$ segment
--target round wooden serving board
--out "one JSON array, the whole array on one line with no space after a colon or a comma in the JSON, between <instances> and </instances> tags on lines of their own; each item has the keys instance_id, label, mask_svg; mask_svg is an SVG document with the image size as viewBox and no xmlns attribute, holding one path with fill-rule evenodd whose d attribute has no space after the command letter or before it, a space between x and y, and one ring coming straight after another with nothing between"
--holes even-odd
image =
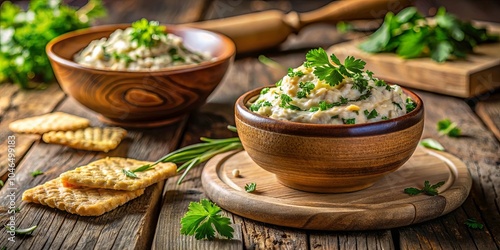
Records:
<instances>
[{"instance_id":1,"label":"round wooden serving board","mask_svg":"<svg viewBox=\"0 0 500 250\"><path fill-rule=\"evenodd\" d=\"M460 206L468 196L472 182L471 177L464 163L457 158L447 153L432 151L419 147L407 163L399 169L380 180L373 186L367 189L351 193L333 194L310 193L296 190L284 186L277 181L274 175L264 170L254 163L245 151L231 152L219 155L210 160L203 170L202 179L203 186L209 198L223 208L231 212L250 219L277 225L304 229L327 230L363 230L395 228L421 222L435 218L450 212ZM415 196L410 196L402 191L408 187L414 187L421 188L427 179L432 185L442 180L447 182L439 189L439 196L429 196L422 194ZM245 192L244 188L245 184L254 182L257 184L257 191L252 193ZM239 169L241 177L233 177L232 169Z\"/></svg>"}]
</instances>

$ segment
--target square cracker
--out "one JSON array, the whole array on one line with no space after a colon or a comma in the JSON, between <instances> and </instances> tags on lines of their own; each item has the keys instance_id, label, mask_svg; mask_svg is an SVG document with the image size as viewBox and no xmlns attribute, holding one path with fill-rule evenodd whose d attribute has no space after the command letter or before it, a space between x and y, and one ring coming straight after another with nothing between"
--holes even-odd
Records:
<instances>
[{"instance_id":1,"label":"square cracker","mask_svg":"<svg viewBox=\"0 0 500 250\"><path fill-rule=\"evenodd\" d=\"M42 138L44 142L64 145L73 148L94 151L100 151L107 152L116 148L124 137L126 136L127 132L126 130L118 127L106 127L102 128L96 127L89 127L73 131L53 131L43 134Z\"/></svg>"},{"instance_id":2,"label":"square cracker","mask_svg":"<svg viewBox=\"0 0 500 250\"><path fill-rule=\"evenodd\" d=\"M76 130L82 128L88 127L91 122L87 119L61 112L55 112L51 113L17 120L9 124L9 129L14 132L19 133L27 133L42 134L51 131L63 131Z\"/></svg>"},{"instance_id":3,"label":"square cracker","mask_svg":"<svg viewBox=\"0 0 500 250\"><path fill-rule=\"evenodd\" d=\"M89 164L61 174L60 176L63 182L71 185L97 188L101 188L121 190L134 190L144 188L175 175L177 167L175 163L160 163L145 171L141 172L135 172L138 178L132 178L125 175L122 169L129 170L133 170L147 164L152 164L152 162L116 157L109 157L89 163Z\"/></svg>"},{"instance_id":4,"label":"square cracker","mask_svg":"<svg viewBox=\"0 0 500 250\"><path fill-rule=\"evenodd\" d=\"M60 178L56 178L36 187L26 190L22 196L22 200L49 206L50 207L58 209L82 216L98 216L110 211L143 194L144 189L140 189L133 191L112 190L81 187L64 187Z\"/></svg>"}]
</instances>

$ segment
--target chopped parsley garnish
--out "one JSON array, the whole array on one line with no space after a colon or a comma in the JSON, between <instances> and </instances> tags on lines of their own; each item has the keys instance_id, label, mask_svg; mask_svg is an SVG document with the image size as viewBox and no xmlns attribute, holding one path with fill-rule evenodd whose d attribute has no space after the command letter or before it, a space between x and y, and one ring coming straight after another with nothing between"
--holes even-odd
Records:
<instances>
[{"instance_id":1,"label":"chopped parsley garnish","mask_svg":"<svg viewBox=\"0 0 500 250\"><path fill-rule=\"evenodd\" d=\"M278 80L280 81L277 81L275 85L277 86L275 87L277 87L281 86L282 82L282 79Z\"/></svg>"},{"instance_id":2,"label":"chopped parsley garnish","mask_svg":"<svg viewBox=\"0 0 500 250\"><path fill-rule=\"evenodd\" d=\"M382 116L381 119L383 120L387 120L390 119L386 116Z\"/></svg>"},{"instance_id":3,"label":"chopped parsley garnish","mask_svg":"<svg viewBox=\"0 0 500 250\"><path fill-rule=\"evenodd\" d=\"M332 53L329 58L325 49L319 48L310 50L306 55L306 67L314 67L314 75L320 79L324 81L331 86L335 86L342 82L345 77L351 77L355 74L361 74L364 67L366 63L349 55L344 61L343 65L338 58ZM337 65L338 66L333 65L330 60Z\"/></svg>"},{"instance_id":4,"label":"chopped parsley garnish","mask_svg":"<svg viewBox=\"0 0 500 250\"><path fill-rule=\"evenodd\" d=\"M378 115L378 111L377 113L376 109L371 110L373 111L364 110L364 113L367 118L368 119L372 119L377 117Z\"/></svg>"},{"instance_id":5,"label":"chopped parsley garnish","mask_svg":"<svg viewBox=\"0 0 500 250\"><path fill-rule=\"evenodd\" d=\"M261 101L252 104L249 108L251 111L255 112L259 110L260 108L264 106L265 108L266 106L269 107L273 105L268 101L264 101L260 100Z\"/></svg>"},{"instance_id":6,"label":"chopped parsley garnish","mask_svg":"<svg viewBox=\"0 0 500 250\"><path fill-rule=\"evenodd\" d=\"M188 210L181 220L181 234L186 235L194 235L197 240L206 239L211 240L215 239L215 230L220 235L228 239L232 239L234 230L231 226L231 222L229 218L221 215L220 216L221 208L207 199L203 199L199 202L191 202L188 207Z\"/></svg>"},{"instance_id":7,"label":"chopped parsley garnish","mask_svg":"<svg viewBox=\"0 0 500 250\"><path fill-rule=\"evenodd\" d=\"M391 102L396 106L401 110L402 110L402 108L400 104L396 102Z\"/></svg>"},{"instance_id":8,"label":"chopped parsley garnish","mask_svg":"<svg viewBox=\"0 0 500 250\"><path fill-rule=\"evenodd\" d=\"M176 48L171 48L168 53L169 53L169 55L173 58L171 59L175 62L185 62L185 60L182 56L181 57L178 53Z\"/></svg>"},{"instance_id":9,"label":"chopped parsley garnish","mask_svg":"<svg viewBox=\"0 0 500 250\"><path fill-rule=\"evenodd\" d=\"M263 95L269 92L270 88L266 87L267 88L263 88L260 93L262 95Z\"/></svg>"},{"instance_id":10,"label":"chopped parsley garnish","mask_svg":"<svg viewBox=\"0 0 500 250\"><path fill-rule=\"evenodd\" d=\"M406 100L406 113L408 113L412 111L416 108L416 104L409 96Z\"/></svg>"},{"instance_id":11,"label":"chopped parsley garnish","mask_svg":"<svg viewBox=\"0 0 500 250\"><path fill-rule=\"evenodd\" d=\"M149 21L143 17L142 19L137 21L132 24L133 31L131 33L132 41L136 41L139 46L143 46L149 48L154 46L162 37L166 37L166 27L161 25L160 25L158 21Z\"/></svg>"},{"instance_id":12,"label":"chopped parsley garnish","mask_svg":"<svg viewBox=\"0 0 500 250\"><path fill-rule=\"evenodd\" d=\"M289 95L285 94L281 94L280 97L281 102L280 103L280 107L284 108L288 108L294 110L301 110L300 108L294 105L290 104L291 100L292 102L293 100Z\"/></svg>"},{"instance_id":13,"label":"chopped parsley garnish","mask_svg":"<svg viewBox=\"0 0 500 250\"><path fill-rule=\"evenodd\" d=\"M335 115L330 117L332 118L330 119L335 119L339 118L339 115Z\"/></svg>"},{"instance_id":14,"label":"chopped parsley garnish","mask_svg":"<svg viewBox=\"0 0 500 250\"><path fill-rule=\"evenodd\" d=\"M311 82L300 82L299 85L299 87L301 90L297 92L297 97L300 98L304 98L308 95L309 95L311 91L315 88L315 85Z\"/></svg>"},{"instance_id":15,"label":"chopped parsley garnish","mask_svg":"<svg viewBox=\"0 0 500 250\"><path fill-rule=\"evenodd\" d=\"M121 53L113 52L111 55L111 57L118 61L124 61L127 65L134 60L129 56L129 55Z\"/></svg>"},{"instance_id":16,"label":"chopped parsley garnish","mask_svg":"<svg viewBox=\"0 0 500 250\"><path fill-rule=\"evenodd\" d=\"M308 110L311 112L315 112L321 109L319 108L321 107L312 107Z\"/></svg>"},{"instance_id":17,"label":"chopped parsley garnish","mask_svg":"<svg viewBox=\"0 0 500 250\"><path fill-rule=\"evenodd\" d=\"M457 127L457 124L448 119L444 119L437 122L437 129L440 135L446 135L450 137L459 137L461 134L461 132L460 128Z\"/></svg>"},{"instance_id":18,"label":"chopped parsley garnish","mask_svg":"<svg viewBox=\"0 0 500 250\"><path fill-rule=\"evenodd\" d=\"M256 189L256 183L253 182L253 183L246 184L245 187L244 186L246 192L250 193L255 191Z\"/></svg>"},{"instance_id":19,"label":"chopped parsley garnish","mask_svg":"<svg viewBox=\"0 0 500 250\"><path fill-rule=\"evenodd\" d=\"M342 119L343 123L346 124L355 124L355 118L352 118L348 119Z\"/></svg>"},{"instance_id":20,"label":"chopped parsley garnish","mask_svg":"<svg viewBox=\"0 0 500 250\"><path fill-rule=\"evenodd\" d=\"M292 68L288 68L288 74L286 74L290 77L301 77L305 74L301 71L294 71L294 69Z\"/></svg>"}]
</instances>

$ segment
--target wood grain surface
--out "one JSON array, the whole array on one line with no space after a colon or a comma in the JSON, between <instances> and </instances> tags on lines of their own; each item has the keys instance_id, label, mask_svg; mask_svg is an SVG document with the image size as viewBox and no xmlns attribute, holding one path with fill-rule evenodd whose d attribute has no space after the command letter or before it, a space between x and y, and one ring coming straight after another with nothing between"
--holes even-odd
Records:
<instances>
[{"instance_id":1,"label":"wood grain surface","mask_svg":"<svg viewBox=\"0 0 500 250\"><path fill-rule=\"evenodd\" d=\"M500 215L499 202L500 178L498 171L500 164L500 144L487 125L468 104L499 101L492 91L466 100L418 90L426 106L426 117L423 138L431 137L439 141L447 151L465 163L473 180L470 194L460 207L441 217L412 225L389 230L337 231L316 231L277 226L249 219L224 211L232 220L235 231L235 240L202 241L180 235L180 221L189 203L206 197L201 184L201 168L196 168L181 185L175 184L176 178L169 179L163 187L151 187L144 196L112 212L97 218L81 218L41 206L16 203L22 207L16 218L20 227L39 224L32 236L17 236L15 244L9 243L2 232L0 239L0 248L4 246L10 249L207 249L413 249L500 249ZM16 182L21 191L51 178L68 168L105 155L128 156L152 160L176 148L198 142L200 136L219 138L236 136L225 129L228 124L234 124L234 102L239 95L253 88L273 84L286 73L286 68L300 66L308 49L320 46L325 48L345 40L347 36L338 34L334 25L324 24L307 27L297 35L292 35L279 49L263 51L257 54L239 55L222 83L210 97L208 103L192 114L186 123L155 129L141 129L129 130L130 136L116 150L106 154L89 153L41 143L36 137L23 138L16 134L17 156ZM274 0L262 1L223 0L203 1L196 0L176 1L151 0L147 2L134 0L106 1L111 14L100 23L125 23L146 16L164 23L176 23L210 19L270 9L305 12L327 4L329 0L291 1ZM89 117L97 124L96 116L69 98L54 84L44 91L22 90L9 84L1 84L0 89L0 154L5 154L7 145L4 140L13 133L7 130L9 121L55 110L64 110ZM438 1L460 16L498 20L498 11L500 7L496 1L486 0L456 2L451 0ZM436 130L436 122L446 117L457 123L465 135L458 138L441 137ZM264 54L281 64L285 69L269 68L257 60L258 54ZM475 218L486 226L481 230L468 228L463 223L469 218ZM0 192L1 203L0 214L6 200L8 184ZM46 174L33 178L29 173L37 169L45 170ZM500 127L493 112L488 112L486 117ZM417 0L416 4L429 3ZM83 4L87 1L72 0Z\"/></svg>"},{"instance_id":2,"label":"wood grain surface","mask_svg":"<svg viewBox=\"0 0 500 250\"><path fill-rule=\"evenodd\" d=\"M426 221L450 212L460 206L469 194L471 183L470 175L464 163L450 154L440 153L419 148L408 161L398 170L386 176L367 189L355 192L338 194L321 194L304 192L289 188L281 184L273 174L259 167L248 155L246 151L228 153L217 156L208 162L202 175L202 182L207 196L224 208L241 216L273 224L304 229L349 231L356 230L388 229ZM442 181L446 181L445 185L439 189L439 196L409 196L402 191L408 187L416 187L421 188L426 179L433 184ZM257 188L255 192L247 193L244 188L247 183L257 183ZM239 169L240 176L236 177L231 174L234 169Z\"/></svg>"}]
</instances>

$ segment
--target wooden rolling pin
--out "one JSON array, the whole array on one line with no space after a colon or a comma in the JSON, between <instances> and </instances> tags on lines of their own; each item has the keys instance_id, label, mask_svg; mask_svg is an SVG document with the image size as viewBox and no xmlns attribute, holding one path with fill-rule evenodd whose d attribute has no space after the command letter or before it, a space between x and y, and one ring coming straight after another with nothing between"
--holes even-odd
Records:
<instances>
[{"instance_id":1,"label":"wooden rolling pin","mask_svg":"<svg viewBox=\"0 0 500 250\"><path fill-rule=\"evenodd\" d=\"M339 21L365 19L382 18L387 11L397 11L411 4L409 0L345 0L341 1L336 1L316 10L304 13L291 12L286 14L281 11L275 10L271 10L220 19L184 24L186 26L199 28L218 32L227 35L236 43L237 53L252 52L275 47L285 41L290 34L297 33L305 26L315 23L335 23Z\"/></svg>"}]
</instances>

